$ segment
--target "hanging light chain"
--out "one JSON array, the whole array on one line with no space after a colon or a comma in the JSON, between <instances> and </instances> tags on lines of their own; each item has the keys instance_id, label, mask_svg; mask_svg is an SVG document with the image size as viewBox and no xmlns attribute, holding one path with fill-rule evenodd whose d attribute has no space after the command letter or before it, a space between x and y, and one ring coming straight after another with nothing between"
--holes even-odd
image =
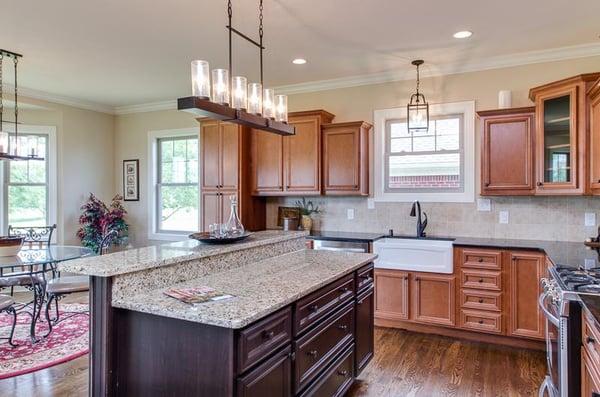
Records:
<instances>
[{"instance_id":1,"label":"hanging light chain","mask_svg":"<svg viewBox=\"0 0 600 397\"><path fill-rule=\"evenodd\" d=\"M261 39L261 44L264 31L263 28L263 0L260 0L259 11L259 36Z\"/></svg>"},{"instance_id":2,"label":"hanging light chain","mask_svg":"<svg viewBox=\"0 0 600 397\"><path fill-rule=\"evenodd\" d=\"M15 125L15 147L17 147L18 131L18 81L17 83L18 78L17 74L18 66L18 58L16 55L14 58L14 103Z\"/></svg>"},{"instance_id":3,"label":"hanging light chain","mask_svg":"<svg viewBox=\"0 0 600 397\"><path fill-rule=\"evenodd\" d=\"M3 76L2 72L3 68L3 61L4 55L1 51L0 54L0 131L2 130L3 126Z\"/></svg>"},{"instance_id":4,"label":"hanging light chain","mask_svg":"<svg viewBox=\"0 0 600 397\"><path fill-rule=\"evenodd\" d=\"M416 88L417 98L417 103L419 103L419 97L420 79L420 73L419 69L420 65L418 63L416 67L417 69L417 84Z\"/></svg>"}]
</instances>

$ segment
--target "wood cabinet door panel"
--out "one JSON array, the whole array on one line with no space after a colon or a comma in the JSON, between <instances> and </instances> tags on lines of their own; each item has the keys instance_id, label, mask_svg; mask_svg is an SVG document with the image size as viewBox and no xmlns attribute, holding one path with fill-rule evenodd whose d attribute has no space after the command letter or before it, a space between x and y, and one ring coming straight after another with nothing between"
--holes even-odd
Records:
<instances>
[{"instance_id":1,"label":"wood cabinet door panel","mask_svg":"<svg viewBox=\"0 0 600 397\"><path fill-rule=\"evenodd\" d=\"M600 94L591 100L590 109L590 183L593 194L600 194Z\"/></svg>"},{"instance_id":2,"label":"wood cabinet door panel","mask_svg":"<svg viewBox=\"0 0 600 397\"><path fill-rule=\"evenodd\" d=\"M220 184L220 162L219 158L220 148L220 138L219 123L214 121L201 122L200 144L202 168L201 180L202 190L216 190Z\"/></svg>"},{"instance_id":3,"label":"wood cabinet door panel","mask_svg":"<svg viewBox=\"0 0 600 397\"><path fill-rule=\"evenodd\" d=\"M237 384L237 397L261 397L265 396L282 397L287 397L292 396L292 384L291 380L292 364L292 360L290 356L291 350L289 346L261 365L244 376L238 379Z\"/></svg>"},{"instance_id":4,"label":"wood cabinet door panel","mask_svg":"<svg viewBox=\"0 0 600 397\"><path fill-rule=\"evenodd\" d=\"M215 223L221 223L221 197L220 193L216 192L202 192L201 197L202 230L208 232L209 230L209 225Z\"/></svg>"},{"instance_id":5,"label":"wood cabinet door panel","mask_svg":"<svg viewBox=\"0 0 600 397\"><path fill-rule=\"evenodd\" d=\"M228 123L220 123L220 130L221 140L220 149L220 187L223 189L228 189L233 190L238 188L239 184L240 132L241 133L239 125Z\"/></svg>"},{"instance_id":6,"label":"wood cabinet door panel","mask_svg":"<svg viewBox=\"0 0 600 397\"><path fill-rule=\"evenodd\" d=\"M483 125L482 172L482 194L533 193L534 187L534 164L533 160L534 152L533 146L534 142L534 113L518 115L508 115L484 118Z\"/></svg>"},{"instance_id":7,"label":"wood cabinet door panel","mask_svg":"<svg viewBox=\"0 0 600 397\"><path fill-rule=\"evenodd\" d=\"M380 269L375 269L375 318L394 320L407 320L409 316L409 273L401 271Z\"/></svg>"},{"instance_id":8,"label":"wood cabinet door panel","mask_svg":"<svg viewBox=\"0 0 600 397\"><path fill-rule=\"evenodd\" d=\"M360 179L360 167L359 130L355 128L330 130L323 134L324 168L324 189L333 191L337 190L346 191L358 191Z\"/></svg>"},{"instance_id":9,"label":"wood cabinet door panel","mask_svg":"<svg viewBox=\"0 0 600 397\"><path fill-rule=\"evenodd\" d=\"M255 194L283 192L283 152L282 148L283 140L282 136L272 133L264 131L252 130L252 137L251 141L252 149L253 183L253 193Z\"/></svg>"},{"instance_id":10,"label":"wood cabinet door panel","mask_svg":"<svg viewBox=\"0 0 600 397\"><path fill-rule=\"evenodd\" d=\"M374 355L374 326L373 322L374 308L374 289L371 288L358 296L356 302L356 316L355 339L355 376L358 376Z\"/></svg>"},{"instance_id":11,"label":"wood cabinet door panel","mask_svg":"<svg viewBox=\"0 0 600 397\"><path fill-rule=\"evenodd\" d=\"M315 117L303 117L290 122L296 129L296 134L292 136L283 137L283 156L285 163L285 190L289 192L298 192L319 194L321 185L320 175L321 153L321 133L319 119Z\"/></svg>"},{"instance_id":12,"label":"wood cabinet door panel","mask_svg":"<svg viewBox=\"0 0 600 397\"><path fill-rule=\"evenodd\" d=\"M412 276L411 287L411 318L415 321L424 323L451 326L455 326L455 277L452 275L438 275L423 273L417 273Z\"/></svg>"},{"instance_id":13,"label":"wood cabinet door panel","mask_svg":"<svg viewBox=\"0 0 600 397\"><path fill-rule=\"evenodd\" d=\"M594 363L592 359L589 356L586 350L583 347L581 350L581 397L589 397L593 396L593 393L600 393L600 375L598 372L597 363Z\"/></svg>"},{"instance_id":14,"label":"wood cabinet door panel","mask_svg":"<svg viewBox=\"0 0 600 397\"><path fill-rule=\"evenodd\" d=\"M510 260L508 265L510 285L509 286L509 310L508 333L509 335L539 339L545 339L543 325L543 317L538 304L538 298L541 292L540 280L544 273L545 259L543 254L513 251L509 255Z\"/></svg>"}]
</instances>

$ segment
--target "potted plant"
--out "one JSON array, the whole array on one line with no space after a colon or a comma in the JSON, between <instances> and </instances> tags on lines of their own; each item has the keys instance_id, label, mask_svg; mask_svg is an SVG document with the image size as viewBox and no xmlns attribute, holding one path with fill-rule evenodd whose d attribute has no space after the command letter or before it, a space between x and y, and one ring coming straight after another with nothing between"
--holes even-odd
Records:
<instances>
[{"instance_id":1,"label":"potted plant","mask_svg":"<svg viewBox=\"0 0 600 397\"><path fill-rule=\"evenodd\" d=\"M300 200L296 201L296 207L299 209L301 217L301 225L304 230L310 231L312 227L312 220L311 215L320 213L321 211L318 206L314 206L313 201L307 201L304 197Z\"/></svg>"},{"instance_id":2,"label":"potted plant","mask_svg":"<svg viewBox=\"0 0 600 397\"><path fill-rule=\"evenodd\" d=\"M77 234L81 241L83 246L87 247L100 254L101 247L100 245L104 237L111 233L115 233L115 238L109 243L118 245L123 243L127 240L128 227L124 218L127 213L122 204L123 197L118 195L113 198L111 204L107 205L91 193L88 200L81 208L83 212L79 219L80 227Z\"/></svg>"}]
</instances>

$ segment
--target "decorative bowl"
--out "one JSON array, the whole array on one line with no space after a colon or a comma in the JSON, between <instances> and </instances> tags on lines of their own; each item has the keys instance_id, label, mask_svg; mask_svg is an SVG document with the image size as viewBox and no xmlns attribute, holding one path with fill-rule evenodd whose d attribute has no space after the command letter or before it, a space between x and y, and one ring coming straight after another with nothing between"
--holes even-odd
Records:
<instances>
[{"instance_id":1,"label":"decorative bowl","mask_svg":"<svg viewBox=\"0 0 600 397\"><path fill-rule=\"evenodd\" d=\"M0 236L0 257L16 256L19 252L22 246L24 241L24 237L10 236Z\"/></svg>"},{"instance_id":2,"label":"decorative bowl","mask_svg":"<svg viewBox=\"0 0 600 397\"><path fill-rule=\"evenodd\" d=\"M189 238L197 240L203 243L212 244L229 244L237 242L245 239L252 234L248 232L244 232L243 234L234 236L220 237L211 236L209 232L200 232L194 233L189 235Z\"/></svg>"}]
</instances>

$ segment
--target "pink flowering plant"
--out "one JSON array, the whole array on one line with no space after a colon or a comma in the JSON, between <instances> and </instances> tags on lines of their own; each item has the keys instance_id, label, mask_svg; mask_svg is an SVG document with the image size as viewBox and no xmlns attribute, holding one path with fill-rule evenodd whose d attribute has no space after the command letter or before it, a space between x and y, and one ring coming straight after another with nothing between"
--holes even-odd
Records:
<instances>
[{"instance_id":1,"label":"pink flowering plant","mask_svg":"<svg viewBox=\"0 0 600 397\"><path fill-rule=\"evenodd\" d=\"M123 244L127 238L128 230L128 226L124 219L127 212L122 204L123 197L117 194L108 206L94 195L91 193L85 204L81 207L82 213L79 219L80 227L77 232L77 236L81 241L82 245L95 251L99 252L102 239L110 233L115 233L116 236L111 243L114 244Z\"/></svg>"}]
</instances>

